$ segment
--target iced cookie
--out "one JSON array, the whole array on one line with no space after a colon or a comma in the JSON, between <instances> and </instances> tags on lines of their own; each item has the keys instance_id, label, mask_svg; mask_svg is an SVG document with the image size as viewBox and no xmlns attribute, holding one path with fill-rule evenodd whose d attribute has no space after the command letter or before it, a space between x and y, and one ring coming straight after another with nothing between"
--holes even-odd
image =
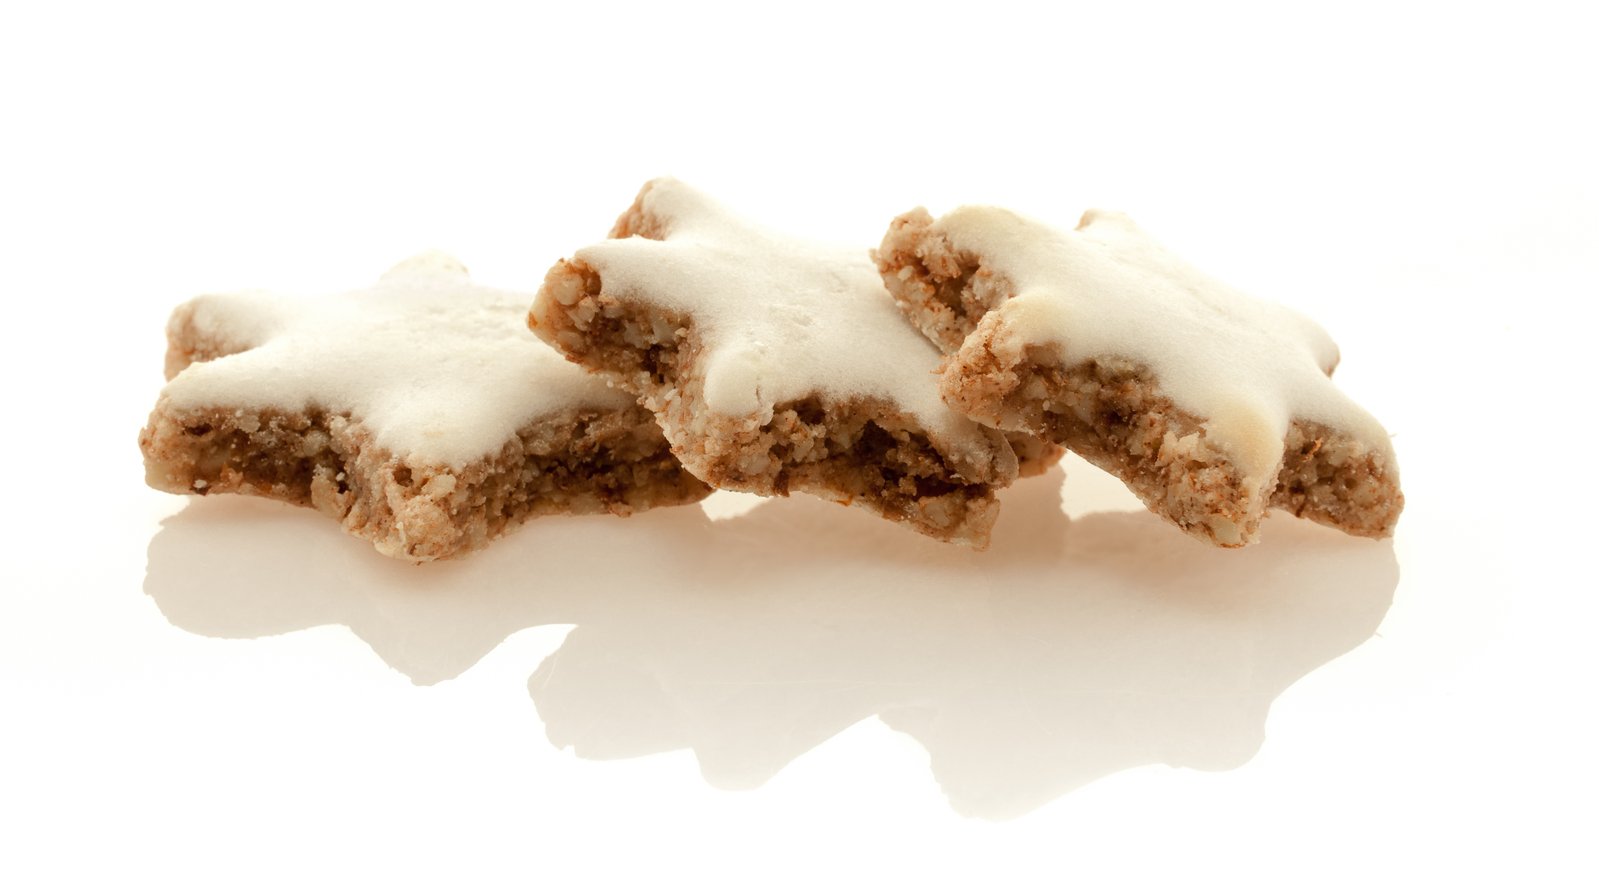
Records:
<instances>
[{"instance_id":1,"label":"iced cookie","mask_svg":"<svg viewBox=\"0 0 1599 873\"><path fill-rule=\"evenodd\" d=\"M994 491L1018 476L1018 456L999 431L976 424L947 406L937 392L938 352L898 314L865 249L815 244L757 228L680 181L661 179L647 184L604 242L583 249L550 269L528 319L533 331L571 358L639 396L656 417L686 468L715 487L781 496L795 490L862 507L941 540L984 547L998 509ZM1049 449L1032 440L1022 445L1034 469L1054 460Z\"/></svg>"},{"instance_id":2,"label":"iced cookie","mask_svg":"<svg viewBox=\"0 0 1599 873\"><path fill-rule=\"evenodd\" d=\"M1197 537L1225 547L1249 544L1267 508L1280 508L1356 535L1390 536L1404 503L1389 435L1374 418L1346 397L1329 379L1339 350L1319 326L1286 308L1250 298L1198 271L1162 248L1122 214L1090 210L1075 230L1063 232L994 207L963 207L935 221L920 208L893 221L876 256L879 270L904 314L949 355L941 381L943 398L979 423L1046 436L1123 479L1150 508Z\"/></svg>"},{"instance_id":3,"label":"iced cookie","mask_svg":"<svg viewBox=\"0 0 1599 873\"><path fill-rule=\"evenodd\" d=\"M440 255L424 255L398 265L369 290L301 299L252 293L204 296L177 308L168 326L167 383L140 438L149 485L172 493L252 493L318 509L389 556L422 562L477 549L527 518L548 513L628 512L698 500L710 490L678 465L657 425L630 397L570 363L528 334L523 323L529 298L475 286L459 263Z\"/></svg>"}]
</instances>

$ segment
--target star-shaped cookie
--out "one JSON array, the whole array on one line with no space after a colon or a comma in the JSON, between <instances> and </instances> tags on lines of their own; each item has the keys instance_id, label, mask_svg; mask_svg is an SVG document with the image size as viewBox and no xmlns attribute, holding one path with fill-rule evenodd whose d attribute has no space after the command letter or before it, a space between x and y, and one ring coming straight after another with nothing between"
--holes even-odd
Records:
<instances>
[{"instance_id":1,"label":"star-shaped cookie","mask_svg":"<svg viewBox=\"0 0 1599 873\"><path fill-rule=\"evenodd\" d=\"M674 178L648 182L605 241L583 249L550 269L528 319L532 330L569 357L639 396L656 416L684 467L713 486L779 496L795 490L862 507L935 538L984 547L999 507L993 492L1018 476L1018 456L1001 432L975 423L945 405L937 389L938 352L901 318L873 268L867 249L816 244L756 227ZM1030 467L1042 467L1056 458L1039 440L1019 441Z\"/></svg>"},{"instance_id":2,"label":"star-shaped cookie","mask_svg":"<svg viewBox=\"0 0 1599 873\"><path fill-rule=\"evenodd\" d=\"M698 500L710 491L677 464L657 426L632 398L566 361L527 333L523 324L529 298L475 286L459 262L433 253L403 262L368 290L298 299L251 292L200 297L176 309L168 326L167 383L140 438L149 485L172 493L253 493L319 509L387 555L422 562L477 549L526 518L549 513L628 512Z\"/></svg>"},{"instance_id":3,"label":"star-shaped cookie","mask_svg":"<svg viewBox=\"0 0 1599 873\"><path fill-rule=\"evenodd\" d=\"M1339 350L1320 327L1296 312L1239 293L1172 255L1119 212L1089 211L1074 231L1061 231L995 207L962 207L936 220L920 208L893 221L876 256L881 274L906 316L949 355L940 384L943 398L979 423L1046 436L1123 479L1150 508L1201 539L1226 547L1249 544L1267 508L1280 508L1357 535L1389 536L1403 505L1397 464L1386 430L1331 382Z\"/></svg>"}]
</instances>

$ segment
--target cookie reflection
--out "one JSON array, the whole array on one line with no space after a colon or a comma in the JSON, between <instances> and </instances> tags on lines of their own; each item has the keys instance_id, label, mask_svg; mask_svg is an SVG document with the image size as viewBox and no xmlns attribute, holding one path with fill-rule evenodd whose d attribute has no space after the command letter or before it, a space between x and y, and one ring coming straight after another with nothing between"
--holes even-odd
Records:
<instances>
[{"instance_id":1,"label":"cookie reflection","mask_svg":"<svg viewBox=\"0 0 1599 873\"><path fill-rule=\"evenodd\" d=\"M226 638L254 638L330 624L346 625L389 665L421 686L451 679L465 671L517 630L543 625L572 623L591 610L608 577L636 578L640 582L674 576L710 542L710 521L697 506L655 510L626 519L604 516L539 518L485 551L459 559L415 566L382 557L315 513L255 499L221 495L198 500L165 522L150 544L145 590L173 625L201 635Z\"/></svg>"},{"instance_id":2,"label":"cookie reflection","mask_svg":"<svg viewBox=\"0 0 1599 873\"><path fill-rule=\"evenodd\" d=\"M1240 552L1219 551L1181 537L1148 513L1095 513L1069 523L1060 509L1060 472L1010 488L992 550L981 554L943 546L854 512L806 498L768 501L739 517L712 523L696 506L612 519L546 519L467 561L403 570L286 509L195 505L170 521L152 544L147 589L175 625L214 636L255 636L326 623L346 623L391 665L421 683L455 676L517 629L548 623L576 624L561 647L532 674L528 688L553 744L590 759L614 759L692 748L709 783L728 788L757 787L803 753L860 720L876 716L929 750L934 775L957 811L990 819L1017 816L1103 775L1151 762L1213 770L1239 766L1258 750L1269 703L1298 678L1370 637L1390 604L1399 573L1391 548L1289 519L1273 519L1262 544Z\"/></svg>"},{"instance_id":3,"label":"cookie reflection","mask_svg":"<svg viewBox=\"0 0 1599 873\"><path fill-rule=\"evenodd\" d=\"M1147 512L1092 514L1069 524L1058 508L1059 473L1012 488L990 553L957 553L911 536L887 536L881 527L816 501L771 501L717 527L719 550L700 576L674 580L669 589L632 585L606 603L649 601L649 607L588 614L532 678L529 687L552 742L589 758L619 758L689 746L710 783L730 788L758 786L796 757L863 718L874 716L916 738L930 753L934 775L957 811L997 819L1018 815L1110 772L1153 762L1213 770L1239 766L1259 749L1269 703L1298 678L1370 637L1390 604L1398 574L1391 547L1280 518L1263 544L1241 552L1222 552L1179 536Z\"/></svg>"}]
</instances>

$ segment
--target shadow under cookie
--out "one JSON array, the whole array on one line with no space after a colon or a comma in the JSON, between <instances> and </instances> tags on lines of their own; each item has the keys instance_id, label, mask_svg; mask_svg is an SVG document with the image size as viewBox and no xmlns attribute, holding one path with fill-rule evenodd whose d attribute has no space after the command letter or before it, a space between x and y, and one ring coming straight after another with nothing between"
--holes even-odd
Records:
<instances>
[{"instance_id":1,"label":"shadow under cookie","mask_svg":"<svg viewBox=\"0 0 1599 873\"><path fill-rule=\"evenodd\" d=\"M1013 818L1109 773L1154 762L1213 771L1240 766L1259 750L1271 701L1299 678L1371 637L1392 600L1399 571L1390 545L1352 540L1285 517L1272 521L1274 541L1247 553L1223 552L1163 534L1161 521L1142 512L1095 513L1068 524L1054 505L1058 478L1017 485L1009 506L1031 514L1031 524L998 525L992 552L953 563L931 545L907 541L885 549L826 506L769 503L717 526L726 562L763 569L757 582L719 583L709 578L658 593L650 610L622 610L582 621L528 683L552 742L587 758L613 759L692 747L708 782L727 788L758 787L803 753L863 719L875 716L927 747L934 775L957 812L988 818ZM805 546L819 529L845 540L839 551L825 554ZM607 603L651 596L632 587ZM772 555L772 543L796 542Z\"/></svg>"},{"instance_id":2,"label":"shadow under cookie","mask_svg":"<svg viewBox=\"0 0 1599 873\"><path fill-rule=\"evenodd\" d=\"M995 819L1018 815L1108 773L1153 762L1211 770L1239 766L1259 748L1268 706L1292 682L1371 637L1391 601L1399 572L1389 545L1355 540L1288 518L1274 519L1272 542L1245 552L1224 552L1162 534L1160 521L1144 513L1097 512L1069 523L1061 512L1059 471L1014 487L989 553L956 551L840 507L807 498L764 501L744 515L712 523L697 506L628 518L565 518L536 521L485 553L457 562L408 568L383 560L307 513L222 498L196 504L168 521L151 545L147 590L174 625L212 636L259 636L322 624L345 623L385 661L421 684L457 676L516 630L546 624L577 625L527 683L551 742L590 759L614 759L692 748L709 783L728 788L756 787L825 739L873 715L919 740L929 751L933 773L957 811Z\"/></svg>"},{"instance_id":3,"label":"shadow under cookie","mask_svg":"<svg viewBox=\"0 0 1599 873\"><path fill-rule=\"evenodd\" d=\"M415 565L398 564L345 535L315 512L242 497L223 495L196 501L164 522L149 546L145 590L172 624L194 633L221 638L256 638L327 625L346 625L386 663L420 686L458 677L517 630L576 621L588 596L587 580L615 575L650 579L687 572L694 553L683 544L706 542L711 521L695 506L660 509L623 519L607 515L543 517L529 522L490 548L452 561Z\"/></svg>"}]
</instances>

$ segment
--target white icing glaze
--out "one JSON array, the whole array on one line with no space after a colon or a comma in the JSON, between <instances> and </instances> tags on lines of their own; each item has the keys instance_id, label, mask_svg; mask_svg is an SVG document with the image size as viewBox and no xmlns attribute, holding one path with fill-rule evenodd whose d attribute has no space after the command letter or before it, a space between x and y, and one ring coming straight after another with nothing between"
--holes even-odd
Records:
<instances>
[{"instance_id":1,"label":"white icing glaze","mask_svg":"<svg viewBox=\"0 0 1599 873\"><path fill-rule=\"evenodd\" d=\"M935 371L941 363L937 350L899 314L864 247L830 246L792 238L753 226L702 193L674 179L658 179L643 196L646 213L665 219L667 241L637 237L609 240L580 250L575 257L600 273L606 294L672 310L691 317L703 339L704 402L714 413L770 420L775 406L815 395L832 401L858 397L884 400L909 413L942 449L959 453L987 451L979 426L947 407L938 394Z\"/></svg>"},{"instance_id":2,"label":"white icing glaze","mask_svg":"<svg viewBox=\"0 0 1599 873\"><path fill-rule=\"evenodd\" d=\"M313 407L350 414L369 428L378 444L413 463L461 466L498 451L518 429L567 409L620 409L635 402L548 348L528 332L524 321L531 297L483 288L470 283L463 265L447 256L429 252L394 267L373 288L336 295L285 297L256 292L204 296L187 304L196 330L233 344L251 346L248 351L188 366L163 391L178 410L210 408L305 410Z\"/></svg>"},{"instance_id":3,"label":"white icing glaze","mask_svg":"<svg viewBox=\"0 0 1599 873\"><path fill-rule=\"evenodd\" d=\"M1198 271L1157 244L1124 214L1094 210L1086 212L1077 230L1064 232L994 207L962 207L934 222L956 248L977 253L982 265L1011 280L1014 297L986 316L1006 324L1003 342L1059 346L1068 365L1092 358L1122 358L1147 365L1175 404L1202 419L1206 432L1231 456L1245 478L1260 487L1276 472L1290 420L1299 419L1320 423L1353 436L1392 463L1392 446L1382 425L1335 387L1326 374L1338 361L1338 347L1316 323L1285 307L1253 299Z\"/></svg>"}]
</instances>

